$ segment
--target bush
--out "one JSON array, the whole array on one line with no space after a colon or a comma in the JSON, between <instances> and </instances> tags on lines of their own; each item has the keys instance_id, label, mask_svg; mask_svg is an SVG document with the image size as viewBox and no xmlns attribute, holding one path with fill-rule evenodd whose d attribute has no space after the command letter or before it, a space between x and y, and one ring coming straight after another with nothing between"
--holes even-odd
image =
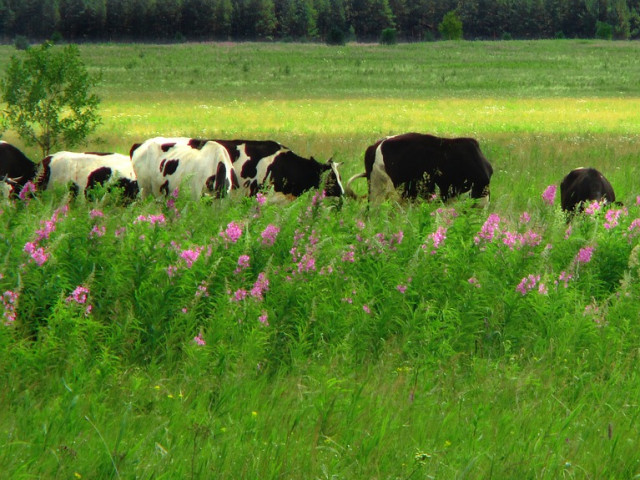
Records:
<instances>
[{"instance_id":1,"label":"bush","mask_svg":"<svg viewBox=\"0 0 640 480\"><path fill-rule=\"evenodd\" d=\"M381 44L388 45L393 45L397 43L397 33L396 29L392 28L387 28L383 30L382 31L380 41Z\"/></svg>"},{"instance_id":2,"label":"bush","mask_svg":"<svg viewBox=\"0 0 640 480\"><path fill-rule=\"evenodd\" d=\"M598 21L596 24L596 28L595 37L599 39L610 40L613 38L613 27L609 24L605 22Z\"/></svg>"},{"instance_id":3,"label":"bush","mask_svg":"<svg viewBox=\"0 0 640 480\"><path fill-rule=\"evenodd\" d=\"M446 14L443 18L442 22L439 24L438 29L443 39L448 40L459 40L463 38L463 27L462 22L458 14L454 9Z\"/></svg>"},{"instance_id":4,"label":"bush","mask_svg":"<svg viewBox=\"0 0 640 480\"><path fill-rule=\"evenodd\" d=\"M326 41L327 45L344 45L346 42L346 36L344 31L336 27L332 27L327 36Z\"/></svg>"},{"instance_id":5,"label":"bush","mask_svg":"<svg viewBox=\"0 0 640 480\"><path fill-rule=\"evenodd\" d=\"M30 46L29 40L25 36L21 35L17 35L14 40L14 45L17 50L23 50L21 51L27 50Z\"/></svg>"}]
</instances>

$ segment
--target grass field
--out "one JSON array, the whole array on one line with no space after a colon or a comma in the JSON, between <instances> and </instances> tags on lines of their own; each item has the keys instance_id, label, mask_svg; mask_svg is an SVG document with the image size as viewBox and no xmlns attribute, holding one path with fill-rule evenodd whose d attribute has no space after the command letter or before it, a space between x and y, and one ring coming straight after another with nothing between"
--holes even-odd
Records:
<instances>
[{"instance_id":1,"label":"grass field","mask_svg":"<svg viewBox=\"0 0 640 480\"><path fill-rule=\"evenodd\" d=\"M464 200L448 204L383 205L372 209L357 201L319 201L313 191L287 206L267 205L248 199L142 201L124 208L107 196L96 202L75 201L68 206L65 191L49 192L24 202L0 202L0 311L7 323L0 331L0 470L3 478L238 478L277 479L558 478L627 479L640 477L640 324L640 226L638 150L640 135L640 43L562 40L531 42L444 42L393 46L353 45L337 48L291 44L84 45L80 50L91 71L100 72L103 123L86 148L127 152L131 144L153 135L270 138L285 143L300 154L343 161L343 177L361 171L364 148L382 136L409 131L477 137L493 168L491 205L479 210ZM541 193L574 167L591 165L605 172L625 206L580 217L568 226L557 204L547 204ZM0 70L15 50L0 46ZM10 131L5 138L23 147Z\"/></svg>"}]
</instances>

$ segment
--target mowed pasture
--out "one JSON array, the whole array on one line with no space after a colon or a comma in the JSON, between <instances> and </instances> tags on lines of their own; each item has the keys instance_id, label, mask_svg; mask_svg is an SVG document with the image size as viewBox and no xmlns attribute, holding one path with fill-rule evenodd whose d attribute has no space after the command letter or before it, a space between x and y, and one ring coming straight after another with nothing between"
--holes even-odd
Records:
<instances>
[{"instance_id":1,"label":"mowed pasture","mask_svg":"<svg viewBox=\"0 0 640 480\"><path fill-rule=\"evenodd\" d=\"M383 136L410 131L477 138L494 168L489 206L479 210L464 200L449 203L385 204L370 210L363 201L320 201L312 191L288 205L262 205L255 199L191 200L181 193L164 201L140 200L124 207L108 196L70 202L62 188L25 201L0 203L0 289L5 325L0 334L0 470L5 478L284 478L288 479L543 478L634 478L640 475L640 329L639 208L640 182L640 43L565 40L561 41L443 42L393 46L266 44L82 45L81 53L91 71L101 74L102 124L85 149L128 153L131 144L156 135L277 140L304 156L342 161L343 180L361 171L364 149ZM612 216L601 210L567 224L558 204L546 204L541 193L577 166L595 166L608 177L625 207ZM1 46L0 71L15 49ZM24 147L11 131L3 138Z\"/></svg>"}]
</instances>

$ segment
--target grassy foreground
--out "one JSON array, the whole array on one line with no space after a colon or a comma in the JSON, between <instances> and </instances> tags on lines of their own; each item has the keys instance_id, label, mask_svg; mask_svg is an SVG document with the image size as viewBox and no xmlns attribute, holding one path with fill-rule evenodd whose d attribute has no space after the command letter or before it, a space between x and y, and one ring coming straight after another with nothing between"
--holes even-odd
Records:
<instances>
[{"instance_id":1,"label":"grassy foreground","mask_svg":"<svg viewBox=\"0 0 640 480\"><path fill-rule=\"evenodd\" d=\"M361 202L320 200L313 191L287 206L263 205L255 199L190 202L187 195L122 207L112 198L68 203L64 191L51 192L27 201L0 202L0 311L6 324L0 331L0 469L3 478L345 478L411 479L422 478L633 478L640 475L639 380L640 208L636 203L640 90L635 43L564 42L446 43L385 47L351 45L341 49L310 45L82 46L90 67L103 72L104 123L90 145L126 152L132 142L157 134L276 138L303 154L345 161L345 177L360 170L364 148L380 136L410 130L477 137L495 169L490 207L483 211L463 201L447 204L386 205L370 210ZM594 212L568 225L547 189L573 167L588 164L604 170L626 207ZM386 80L393 70L406 73L401 82ZM12 50L1 47L0 66Z\"/></svg>"}]
</instances>

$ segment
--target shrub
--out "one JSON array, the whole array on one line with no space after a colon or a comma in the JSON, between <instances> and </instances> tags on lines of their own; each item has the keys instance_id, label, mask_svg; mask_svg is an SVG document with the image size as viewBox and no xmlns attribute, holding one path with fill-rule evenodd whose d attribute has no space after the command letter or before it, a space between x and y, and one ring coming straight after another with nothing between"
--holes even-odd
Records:
<instances>
[{"instance_id":1,"label":"shrub","mask_svg":"<svg viewBox=\"0 0 640 480\"><path fill-rule=\"evenodd\" d=\"M29 40L25 36L21 35L17 35L14 40L14 45L17 50L23 50L21 51L27 50L30 46Z\"/></svg>"},{"instance_id":2,"label":"shrub","mask_svg":"<svg viewBox=\"0 0 640 480\"><path fill-rule=\"evenodd\" d=\"M596 28L595 37L599 39L610 40L613 38L613 27L609 24L605 22L598 21L596 24Z\"/></svg>"},{"instance_id":3,"label":"shrub","mask_svg":"<svg viewBox=\"0 0 640 480\"><path fill-rule=\"evenodd\" d=\"M455 10L447 12L443 18L442 22L438 25L438 29L443 39L448 40L459 40L463 38L463 27L462 22L458 14Z\"/></svg>"},{"instance_id":4,"label":"shrub","mask_svg":"<svg viewBox=\"0 0 640 480\"><path fill-rule=\"evenodd\" d=\"M338 46L346 44L346 36L344 31L336 27L332 27L327 35L326 42L329 45L338 45Z\"/></svg>"},{"instance_id":5,"label":"shrub","mask_svg":"<svg viewBox=\"0 0 640 480\"><path fill-rule=\"evenodd\" d=\"M381 36L380 43L386 45L393 45L397 43L397 33L396 29L392 28L387 28L383 30L382 31Z\"/></svg>"}]
</instances>

